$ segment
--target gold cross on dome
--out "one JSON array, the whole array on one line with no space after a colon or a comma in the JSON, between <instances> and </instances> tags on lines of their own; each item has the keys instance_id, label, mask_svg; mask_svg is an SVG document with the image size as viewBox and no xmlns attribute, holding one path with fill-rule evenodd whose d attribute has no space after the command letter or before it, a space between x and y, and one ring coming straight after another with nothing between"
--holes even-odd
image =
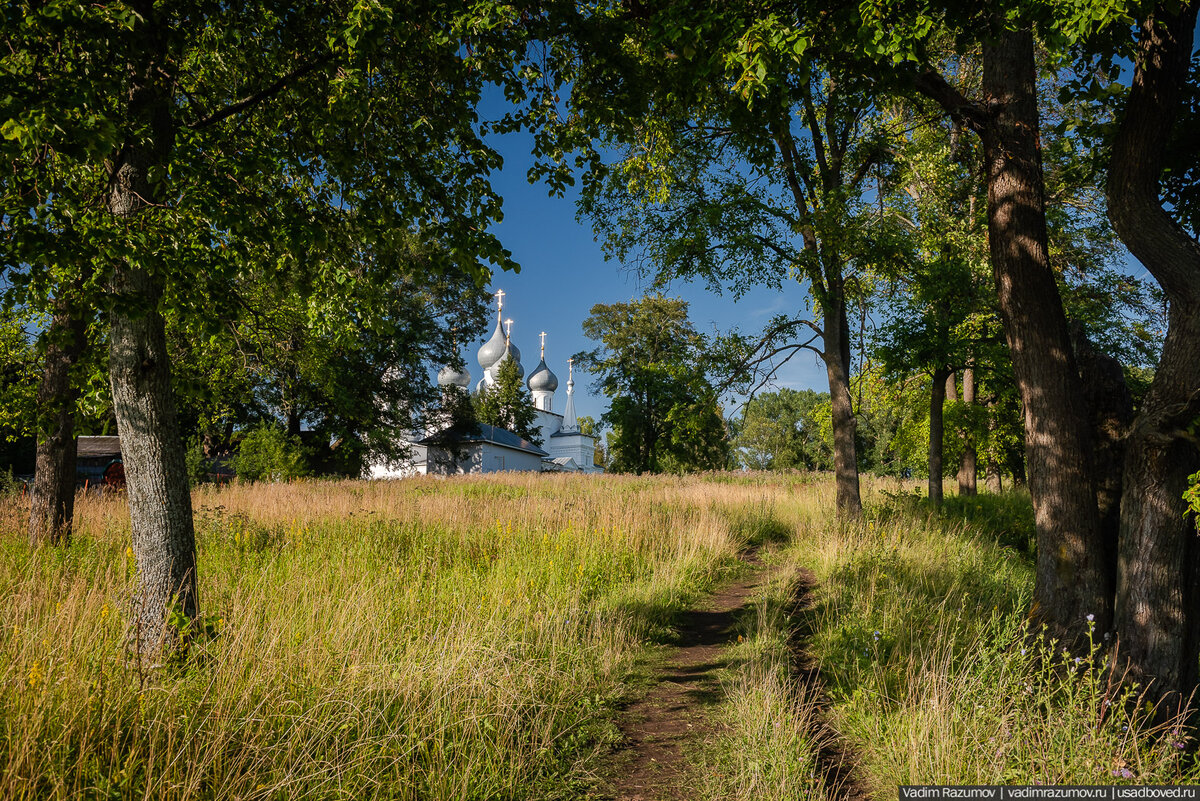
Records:
<instances>
[{"instance_id":1,"label":"gold cross on dome","mask_svg":"<svg viewBox=\"0 0 1200 801\"><path fill-rule=\"evenodd\" d=\"M509 341L511 338L511 329L513 324L513 320L511 318L504 321L506 326L506 341Z\"/></svg>"},{"instance_id":2,"label":"gold cross on dome","mask_svg":"<svg viewBox=\"0 0 1200 801\"><path fill-rule=\"evenodd\" d=\"M502 289L498 289L495 294L497 300L498 306L498 311L502 311L503 305L503 298L506 293Z\"/></svg>"},{"instance_id":3,"label":"gold cross on dome","mask_svg":"<svg viewBox=\"0 0 1200 801\"><path fill-rule=\"evenodd\" d=\"M544 331L540 333L541 347L541 356L544 361L545 342L546 334Z\"/></svg>"}]
</instances>

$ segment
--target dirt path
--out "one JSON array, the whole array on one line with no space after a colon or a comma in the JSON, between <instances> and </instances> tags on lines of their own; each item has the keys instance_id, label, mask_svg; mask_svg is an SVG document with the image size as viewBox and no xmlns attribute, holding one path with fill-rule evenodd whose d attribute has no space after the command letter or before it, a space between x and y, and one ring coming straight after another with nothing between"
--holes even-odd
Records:
<instances>
[{"instance_id":1,"label":"dirt path","mask_svg":"<svg viewBox=\"0 0 1200 801\"><path fill-rule=\"evenodd\" d=\"M720 700L720 689L717 673L725 665L721 650L738 636L735 626L739 612L745 608L764 579L764 568L752 554L745 559L753 568L745 577L712 595L699 607L682 614L679 620L679 645L671 650L664 664L659 667L655 683L646 695L626 709L619 723L626 743L616 757L602 796L617 801L662 801L694 798L694 793L684 786L686 761L685 752L702 742L714 729L705 711Z\"/></svg>"},{"instance_id":2,"label":"dirt path","mask_svg":"<svg viewBox=\"0 0 1200 801\"><path fill-rule=\"evenodd\" d=\"M717 673L728 663L724 649L738 638L738 621L767 577L766 568L754 552L742 556L749 569L743 577L706 599L702 605L681 615L678 622L679 644L670 649L664 661L656 668L652 686L644 696L624 710L619 723L625 742L615 755L600 784L589 797L615 801L682 801L696 798L696 788L688 784L688 756L717 731L710 712L723 698ZM858 780L855 755L825 721L823 701L818 697L812 731L826 796L847 801L866 801L870 797ZM793 680L820 696L821 678L805 648L806 635L802 630L792 631ZM815 578L804 570L796 588L793 610L799 619L810 608Z\"/></svg>"}]
</instances>

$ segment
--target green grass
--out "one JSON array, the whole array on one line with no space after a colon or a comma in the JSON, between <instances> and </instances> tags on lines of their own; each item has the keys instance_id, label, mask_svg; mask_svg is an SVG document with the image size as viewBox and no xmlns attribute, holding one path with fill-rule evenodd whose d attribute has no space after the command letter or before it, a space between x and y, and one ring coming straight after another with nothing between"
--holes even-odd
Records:
<instances>
[{"instance_id":1,"label":"green grass","mask_svg":"<svg viewBox=\"0 0 1200 801\"><path fill-rule=\"evenodd\" d=\"M371 483L317 482L204 490L196 498L202 612L212 632L183 667L151 669L127 654L124 628L136 579L122 499L82 497L78 506L76 542L68 549L27 550L19 502L0 505L0 798L355 798L452 799L584 797L617 736L613 721L673 632L676 615L740 569L737 553L761 545L769 578L743 622L742 639L728 651L714 741L700 756L693 788L705 798L784 799L833 797L818 753L834 731L854 758L859 782L882 801L901 783L1200 782L1188 729L1154 728L1134 691L1027 630L1024 622L1032 586L1027 497L949 498L937 514L892 482L866 483L867 513L861 524L834 524L831 481L810 476L717 475L694 478L523 476ZM793 649L799 642L814 661L820 685L797 682ZM807 607L794 606L803 570L818 580Z\"/></svg>"},{"instance_id":2,"label":"green grass","mask_svg":"<svg viewBox=\"0 0 1200 801\"><path fill-rule=\"evenodd\" d=\"M831 705L827 716L858 754L861 779L878 798L894 796L896 784L1072 783L1077 784L1195 782L1200 774L1185 749L1189 734L1171 725L1155 727L1136 693L1104 670L1104 642L1097 642L1092 660L1063 653L1058 644L1029 629L1026 620L1033 580L1032 557L1018 546L1030 516L1025 495L952 499L941 516L920 505L902 503L884 494L870 508L862 526L814 530L792 542L792 559L812 570L819 580L814 606L804 617L808 649L818 665Z\"/></svg>"}]
</instances>

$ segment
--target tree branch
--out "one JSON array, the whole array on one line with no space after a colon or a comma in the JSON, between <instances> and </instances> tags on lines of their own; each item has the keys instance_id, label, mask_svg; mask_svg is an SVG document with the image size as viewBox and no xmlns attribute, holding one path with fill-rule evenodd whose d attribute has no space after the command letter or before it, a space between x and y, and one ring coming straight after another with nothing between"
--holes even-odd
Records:
<instances>
[{"instance_id":1,"label":"tree branch","mask_svg":"<svg viewBox=\"0 0 1200 801\"><path fill-rule=\"evenodd\" d=\"M202 129L249 109L278 94L298 80L329 63L332 58L330 54L302 66L283 76L267 87L253 94L231 103L220 110L206 117L186 124L187 128L194 130Z\"/></svg>"},{"instance_id":2,"label":"tree branch","mask_svg":"<svg viewBox=\"0 0 1200 801\"><path fill-rule=\"evenodd\" d=\"M916 76L915 83L917 90L922 94L940 105L952 119L978 133L982 133L992 116L985 107L962 94L939 73L932 70L925 70Z\"/></svg>"}]
</instances>

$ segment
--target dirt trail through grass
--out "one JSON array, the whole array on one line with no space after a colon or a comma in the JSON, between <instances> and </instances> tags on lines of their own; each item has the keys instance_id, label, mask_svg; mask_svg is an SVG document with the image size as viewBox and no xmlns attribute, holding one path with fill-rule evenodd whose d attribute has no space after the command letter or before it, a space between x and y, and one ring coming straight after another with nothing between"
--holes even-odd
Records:
<instances>
[{"instance_id":1,"label":"dirt trail through grass","mask_svg":"<svg viewBox=\"0 0 1200 801\"><path fill-rule=\"evenodd\" d=\"M721 690L717 674L724 665L723 648L737 639L736 623L740 612L746 608L764 578L764 567L752 553L744 558L751 568L740 580L723 588L697 608L681 614L678 624L679 644L670 651L657 671L652 688L641 698L626 709L619 722L626 744L615 756L603 796L621 801L658 801L695 798L695 788L686 787L687 754L713 732L715 724L706 713L721 700Z\"/></svg>"},{"instance_id":2,"label":"dirt trail through grass","mask_svg":"<svg viewBox=\"0 0 1200 801\"><path fill-rule=\"evenodd\" d=\"M722 588L695 608L678 616L678 643L666 653L654 672L650 689L624 711L618 723L625 743L613 756L602 777L601 787L588 797L627 801L689 801L700 797L702 781L693 772L698 768L696 759L719 732L720 723L715 714L724 698L720 673L731 664L729 648L747 626L743 616L754 614L752 605L769 578L768 569L754 551L742 555L748 567L740 579ZM791 631L793 680L812 694L812 716L805 715L819 775L816 797L849 801L864 801L868 796L855 776L854 759L838 735L825 724L819 699L820 681L811 659L803 649L803 639L796 630ZM791 608L799 614L809 607L815 580L809 572L803 570Z\"/></svg>"}]
</instances>

